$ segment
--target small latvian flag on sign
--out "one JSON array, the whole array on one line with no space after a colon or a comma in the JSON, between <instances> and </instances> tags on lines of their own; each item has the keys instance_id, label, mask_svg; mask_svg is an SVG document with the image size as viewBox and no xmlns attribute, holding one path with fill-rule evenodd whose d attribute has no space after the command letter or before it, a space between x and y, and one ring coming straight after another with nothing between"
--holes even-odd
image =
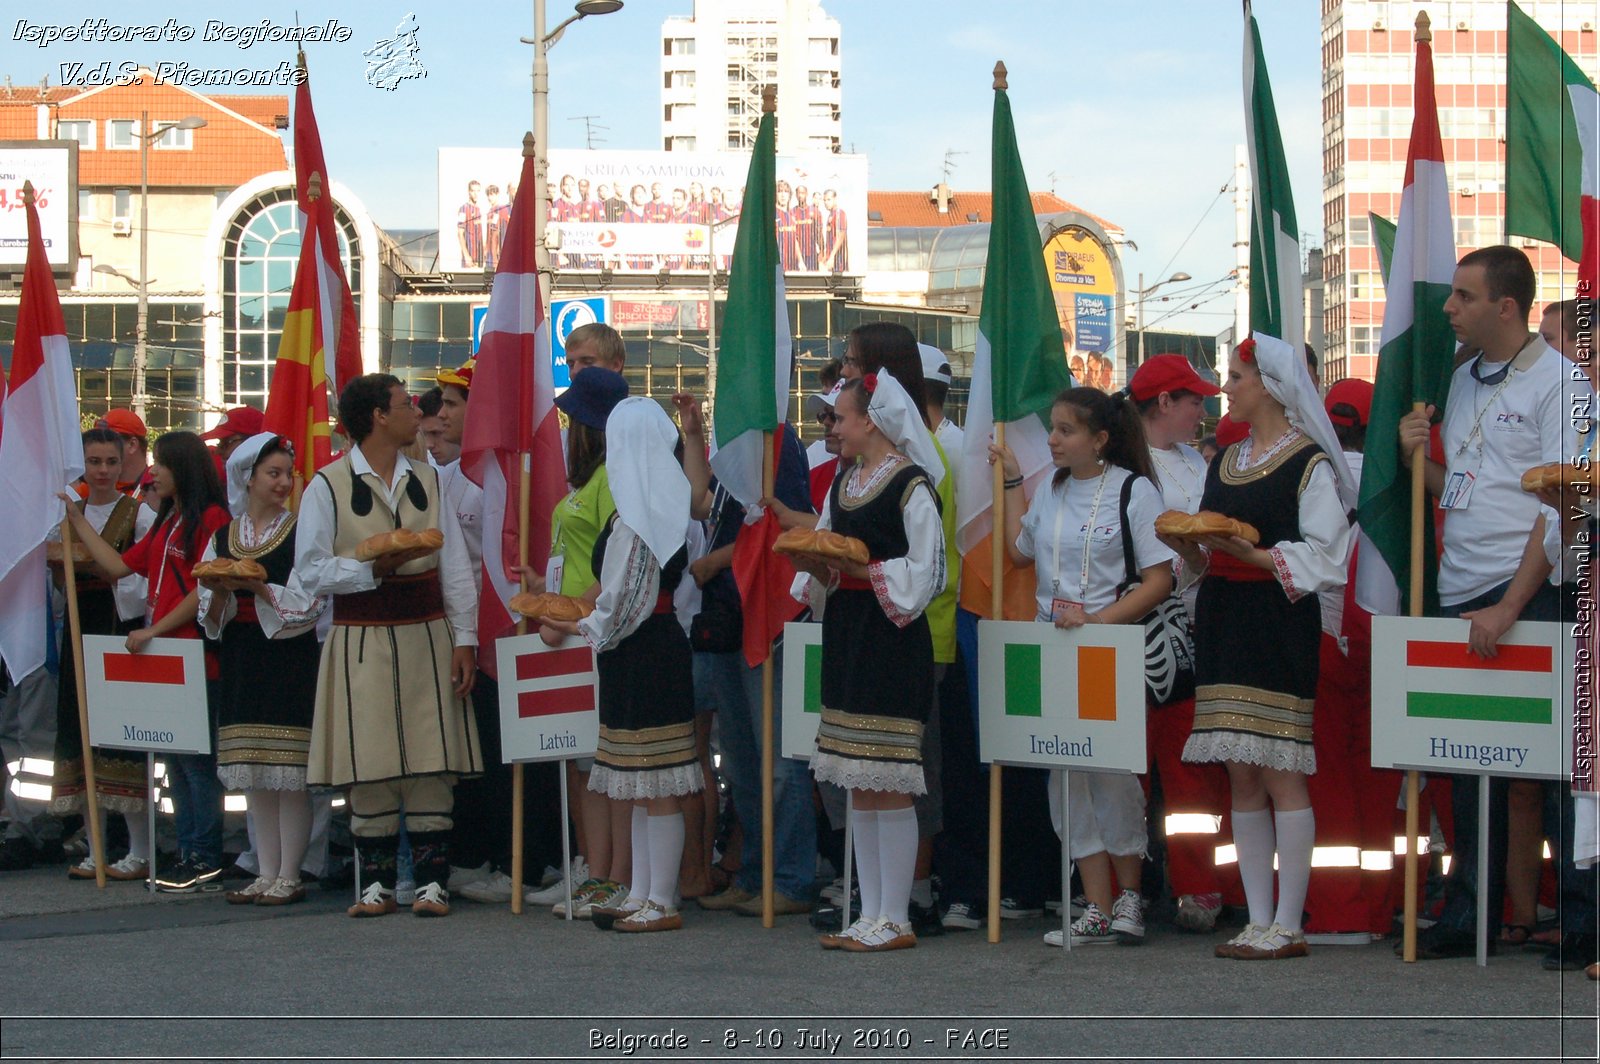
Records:
<instances>
[{"instance_id":1,"label":"small latvian flag on sign","mask_svg":"<svg viewBox=\"0 0 1600 1064\"><path fill-rule=\"evenodd\" d=\"M536 634L502 637L496 641L503 760L509 763L593 756L598 739L597 681L594 652L584 640L572 636L556 647L546 646Z\"/></svg>"}]
</instances>

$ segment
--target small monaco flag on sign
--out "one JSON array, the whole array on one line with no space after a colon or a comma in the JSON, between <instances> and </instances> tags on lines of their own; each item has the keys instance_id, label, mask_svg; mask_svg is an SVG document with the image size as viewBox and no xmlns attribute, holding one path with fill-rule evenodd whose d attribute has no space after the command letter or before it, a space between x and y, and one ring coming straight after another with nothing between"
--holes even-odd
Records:
<instances>
[{"instance_id":1,"label":"small monaco flag on sign","mask_svg":"<svg viewBox=\"0 0 1600 1064\"><path fill-rule=\"evenodd\" d=\"M593 756L598 741L597 682L593 649L583 640L572 636L556 647L546 646L536 634L500 637L495 643L498 668L503 761L509 763Z\"/></svg>"},{"instance_id":2,"label":"small monaco flag on sign","mask_svg":"<svg viewBox=\"0 0 1600 1064\"><path fill-rule=\"evenodd\" d=\"M181 656L147 653L139 654L107 652L103 655L104 677L108 684L124 683L170 685L182 686L185 682L185 662Z\"/></svg>"}]
</instances>

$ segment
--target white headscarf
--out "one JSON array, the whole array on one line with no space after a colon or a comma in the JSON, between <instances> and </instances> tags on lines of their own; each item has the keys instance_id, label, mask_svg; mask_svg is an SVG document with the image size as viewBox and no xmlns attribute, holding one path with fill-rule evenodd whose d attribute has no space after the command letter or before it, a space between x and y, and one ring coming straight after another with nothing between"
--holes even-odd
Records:
<instances>
[{"instance_id":1,"label":"white headscarf","mask_svg":"<svg viewBox=\"0 0 1600 1064\"><path fill-rule=\"evenodd\" d=\"M606 426L606 468L610 489L621 521L640 536L663 568L685 541L690 512L690 485L674 453L679 437L676 427L655 400L644 397L629 397L619 402L609 415Z\"/></svg>"},{"instance_id":2,"label":"white headscarf","mask_svg":"<svg viewBox=\"0 0 1600 1064\"><path fill-rule=\"evenodd\" d=\"M1333 465L1341 501L1347 511L1356 508L1360 485L1352 474L1344 457L1343 449L1301 352L1282 340L1259 332L1254 332L1255 363L1267 392L1284 407L1289 421L1319 445Z\"/></svg>"},{"instance_id":3,"label":"white headscarf","mask_svg":"<svg viewBox=\"0 0 1600 1064\"><path fill-rule=\"evenodd\" d=\"M884 368L867 376L868 380L876 379L876 388L869 394L868 416L899 452L907 456L927 473L935 486L943 479L944 469L937 447L920 411L905 388Z\"/></svg>"},{"instance_id":4,"label":"white headscarf","mask_svg":"<svg viewBox=\"0 0 1600 1064\"><path fill-rule=\"evenodd\" d=\"M226 461L226 487L229 509L234 517L244 516L248 501L248 485L259 454L267 445L278 438L278 434L264 432L250 437L235 448Z\"/></svg>"}]
</instances>

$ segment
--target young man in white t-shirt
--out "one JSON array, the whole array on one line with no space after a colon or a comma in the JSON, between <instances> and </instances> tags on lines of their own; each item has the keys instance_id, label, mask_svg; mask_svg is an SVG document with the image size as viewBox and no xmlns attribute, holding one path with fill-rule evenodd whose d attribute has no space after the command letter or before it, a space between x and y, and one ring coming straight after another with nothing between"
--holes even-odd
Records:
<instances>
[{"instance_id":1,"label":"young man in white t-shirt","mask_svg":"<svg viewBox=\"0 0 1600 1064\"><path fill-rule=\"evenodd\" d=\"M1456 367L1441 423L1445 465L1426 460L1425 483L1446 512L1438 581L1441 616L1472 619L1471 644L1481 654L1491 654L1494 642L1514 620L1558 620L1559 597L1538 574L1538 589L1513 613L1499 606L1512 586L1539 515L1539 499L1520 490L1520 475L1533 466L1565 460L1576 445L1567 362L1527 326L1537 282L1530 263L1521 250L1502 245L1472 251L1459 262L1444 310L1460 343L1482 353ZM1491 777L1489 882L1478 884L1478 776L1454 776L1455 831L1452 872L1445 908L1438 922L1418 939L1419 958L1472 956L1479 893L1498 922L1504 890L1507 780ZM1428 443L1432 410L1405 415L1398 428L1402 462L1409 469L1414 451Z\"/></svg>"}]
</instances>

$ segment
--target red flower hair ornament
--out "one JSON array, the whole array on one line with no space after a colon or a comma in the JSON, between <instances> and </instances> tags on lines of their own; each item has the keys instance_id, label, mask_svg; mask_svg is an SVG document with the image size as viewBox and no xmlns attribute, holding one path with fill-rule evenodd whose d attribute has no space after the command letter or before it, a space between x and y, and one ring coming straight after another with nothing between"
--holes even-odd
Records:
<instances>
[{"instance_id":1,"label":"red flower hair ornament","mask_svg":"<svg viewBox=\"0 0 1600 1064\"><path fill-rule=\"evenodd\" d=\"M1235 350L1239 357L1246 363L1254 364L1256 360L1256 353L1255 355L1256 344L1253 337L1245 340L1238 345Z\"/></svg>"},{"instance_id":2,"label":"red flower hair ornament","mask_svg":"<svg viewBox=\"0 0 1600 1064\"><path fill-rule=\"evenodd\" d=\"M873 394L876 390L878 385L878 376L876 372L865 375L862 379L864 388L869 395Z\"/></svg>"}]
</instances>

